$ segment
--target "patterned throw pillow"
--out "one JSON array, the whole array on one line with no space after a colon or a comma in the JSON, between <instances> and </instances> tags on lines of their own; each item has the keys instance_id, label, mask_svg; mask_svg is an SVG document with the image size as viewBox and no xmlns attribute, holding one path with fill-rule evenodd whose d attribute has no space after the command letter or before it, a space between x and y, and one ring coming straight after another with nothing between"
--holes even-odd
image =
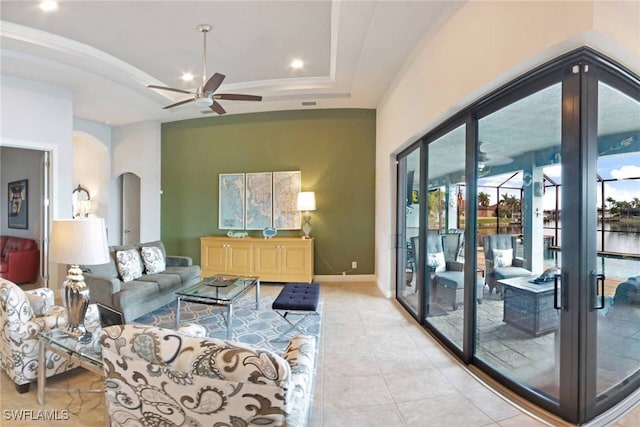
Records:
<instances>
[{"instance_id":1,"label":"patterned throw pillow","mask_svg":"<svg viewBox=\"0 0 640 427\"><path fill-rule=\"evenodd\" d=\"M158 247L141 247L141 253L144 263L147 274L154 274L159 273L165 271L166 267L165 260L162 253L161 249Z\"/></svg>"},{"instance_id":2,"label":"patterned throw pillow","mask_svg":"<svg viewBox=\"0 0 640 427\"><path fill-rule=\"evenodd\" d=\"M443 252L438 252L436 253L429 253L427 262L428 266L432 267L436 273L438 273L446 271L446 263L445 258Z\"/></svg>"},{"instance_id":3,"label":"patterned throw pillow","mask_svg":"<svg viewBox=\"0 0 640 427\"><path fill-rule=\"evenodd\" d=\"M128 282L136 279L142 276L142 272L140 256L137 250L133 249L129 249L116 252L117 264L117 268L123 282Z\"/></svg>"},{"instance_id":4,"label":"patterned throw pillow","mask_svg":"<svg viewBox=\"0 0 640 427\"><path fill-rule=\"evenodd\" d=\"M498 250L500 249L493 249L494 267L504 267L512 265L513 257L513 249Z\"/></svg>"}]
</instances>

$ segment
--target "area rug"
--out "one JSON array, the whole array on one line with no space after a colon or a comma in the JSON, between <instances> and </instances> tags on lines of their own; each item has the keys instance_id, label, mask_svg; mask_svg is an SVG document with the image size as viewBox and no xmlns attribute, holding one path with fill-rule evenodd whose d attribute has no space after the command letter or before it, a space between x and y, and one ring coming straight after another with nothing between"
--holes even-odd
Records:
<instances>
[{"instance_id":1,"label":"area rug","mask_svg":"<svg viewBox=\"0 0 640 427\"><path fill-rule=\"evenodd\" d=\"M302 334L314 336L319 344L322 320L322 309L323 303L321 298L318 305L318 315L309 316L295 329L278 314L271 309L274 298L269 296L264 296L260 298L259 310L255 310L255 295L247 295L240 298L233 306L233 313L232 340L244 343L261 348L269 349L277 353L282 353L285 349L290 338L295 335ZM181 325L188 323L196 323L205 327L208 337L226 339L226 307L186 302L181 302ZM176 314L175 310L176 304L172 302L148 314L136 319L134 323L138 323L174 329ZM287 317L294 323L300 318L292 314Z\"/></svg>"}]
</instances>

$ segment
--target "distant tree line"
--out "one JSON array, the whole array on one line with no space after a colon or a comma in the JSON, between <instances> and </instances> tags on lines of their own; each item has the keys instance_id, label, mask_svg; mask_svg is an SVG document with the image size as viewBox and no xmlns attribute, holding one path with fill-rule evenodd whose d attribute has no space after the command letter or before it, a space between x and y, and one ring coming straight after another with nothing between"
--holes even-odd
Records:
<instances>
[{"instance_id":1,"label":"distant tree line","mask_svg":"<svg viewBox=\"0 0 640 427\"><path fill-rule=\"evenodd\" d=\"M640 216L640 198L635 197L630 201L617 201L610 197L606 199L607 204L608 202L609 211L612 216L629 218L633 216Z\"/></svg>"},{"instance_id":2,"label":"distant tree line","mask_svg":"<svg viewBox=\"0 0 640 427\"><path fill-rule=\"evenodd\" d=\"M519 212L521 208L521 202L519 198L513 195L509 195L505 193L502 196L502 200L499 201L494 213L496 217L505 218L513 218L514 212ZM478 202L479 206L484 207L490 207L490 195L484 192L478 192Z\"/></svg>"}]
</instances>

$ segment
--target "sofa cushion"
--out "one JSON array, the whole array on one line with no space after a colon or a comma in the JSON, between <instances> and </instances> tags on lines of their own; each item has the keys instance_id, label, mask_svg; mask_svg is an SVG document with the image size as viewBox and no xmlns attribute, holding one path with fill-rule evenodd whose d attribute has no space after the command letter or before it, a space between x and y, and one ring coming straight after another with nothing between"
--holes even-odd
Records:
<instances>
[{"instance_id":1,"label":"sofa cushion","mask_svg":"<svg viewBox=\"0 0 640 427\"><path fill-rule=\"evenodd\" d=\"M185 267L167 267L164 273L167 274L174 274L179 275L182 282L184 284L194 279L199 278L200 274L200 266L196 265Z\"/></svg>"},{"instance_id":2,"label":"sofa cushion","mask_svg":"<svg viewBox=\"0 0 640 427\"><path fill-rule=\"evenodd\" d=\"M84 266L86 265L81 266L83 273L87 273L92 274L99 276L103 276L111 278L119 277L119 273L116 266L115 260L113 257L108 263L96 265ZM112 255L115 257L115 254Z\"/></svg>"},{"instance_id":3,"label":"sofa cushion","mask_svg":"<svg viewBox=\"0 0 640 427\"><path fill-rule=\"evenodd\" d=\"M530 271L520 267L506 266L508 267L502 267L494 269L494 274L496 279L504 279L531 275Z\"/></svg>"},{"instance_id":4,"label":"sofa cushion","mask_svg":"<svg viewBox=\"0 0 640 427\"><path fill-rule=\"evenodd\" d=\"M140 255L136 249L128 249L126 250L121 250L116 252L117 266L119 272L123 282L129 282L138 278L141 276L143 272L141 266Z\"/></svg>"},{"instance_id":5,"label":"sofa cushion","mask_svg":"<svg viewBox=\"0 0 640 427\"><path fill-rule=\"evenodd\" d=\"M161 294L171 290L180 288L182 282L179 275L163 273L158 274L145 274L138 278L137 281L149 282L153 282L157 284L158 290Z\"/></svg>"},{"instance_id":6,"label":"sofa cushion","mask_svg":"<svg viewBox=\"0 0 640 427\"><path fill-rule=\"evenodd\" d=\"M23 252L36 250L38 249L35 240L10 236L9 236L5 244L2 254L2 260L7 262L8 254L12 252Z\"/></svg>"},{"instance_id":7,"label":"sofa cushion","mask_svg":"<svg viewBox=\"0 0 640 427\"><path fill-rule=\"evenodd\" d=\"M0 273L4 273L8 272L8 262L1 261L0 264Z\"/></svg>"},{"instance_id":8,"label":"sofa cushion","mask_svg":"<svg viewBox=\"0 0 640 427\"><path fill-rule=\"evenodd\" d=\"M445 271L437 274L437 282L443 286L448 288L459 289L464 289L464 272L460 271Z\"/></svg>"},{"instance_id":9,"label":"sofa cushion","mask_svg":"<svg viewBox=\"0 0 640 427\"><path fill-rule=\"evenodd\" d=\"M0 237L0 258L2 258L2 254L4 253L4 248L8 240L9 236L3 235L1 236Z\"/></svg>"},{"instance_id":10,"label":"sofa cushion","mask_svg":"<svg viewBox=\"0 0 640 427\"><path fill-rule=\"evenodd\" d=\"M157 283L134 280L134 281L123 283L122 286L121 291L114 295L116 306L116 308L120 309L127 306L139 304L142 301L148 301L157 298L159 291Z\"/></svg>"},{"instance_id":11,"label":"sofa cushion","mask_svg":"<svg viewBox=\"0 0 640 427\"><path fill-rule=\"evenodd\" d=\"M156 246L143 246L141 249L141 255L145 266L146 274L155 274L163 272L166 269L165 258L160 248Z\"/></svg>"}]
</instances>

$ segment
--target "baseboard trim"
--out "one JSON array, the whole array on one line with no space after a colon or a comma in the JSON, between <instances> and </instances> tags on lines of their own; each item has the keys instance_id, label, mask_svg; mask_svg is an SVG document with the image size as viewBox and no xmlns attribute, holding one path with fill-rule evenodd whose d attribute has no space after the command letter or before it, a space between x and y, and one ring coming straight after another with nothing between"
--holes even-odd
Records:
<instances>
[{"instance_id":1,"label":"baseboard trim","mask_svg":"<svg viewBox=\"0 0 640 427\"><path fill-rule=\"evenodd\" d=\"M373 274L366 274L361 275L314 275L314 281L319 282L371 282L376 283L376 276Z\"/></svg>"}]
</instances>

